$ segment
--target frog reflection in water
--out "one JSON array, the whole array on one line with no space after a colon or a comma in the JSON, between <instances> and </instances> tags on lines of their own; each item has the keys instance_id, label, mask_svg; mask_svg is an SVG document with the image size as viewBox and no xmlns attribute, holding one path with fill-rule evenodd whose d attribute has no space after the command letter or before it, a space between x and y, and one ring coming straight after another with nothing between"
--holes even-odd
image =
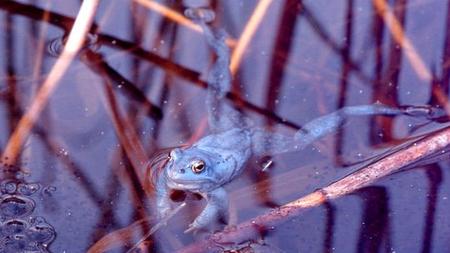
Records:
<instances>
[{"instance_id":1,"label":"frog reflection in water","mask_svg":"<svg viewBox=\"0 0 450 253\"><path fill-rule=\"evenodd\" d=\"M199 23L204 32L207 42L215 51L217 58L209 74L206 104L208 112L209 125L212 133L187 148L177 148L171 151L167 162L161 173L157 177L156 183L157 201L157 210L161 218L171 211L170 189L188 191L201 194L207 201L207 205L185 232L195 231L205 229L215 220L222 217L226 222L228 215L228 198L223 186L230 182L240 174L251 156L260 156L270 154L277 154L289 151L300 150L319 138L336 130L350 116L375 115L397 115L424 116L428 118L435 118L443 111L436 108L421 106L406 106L398 108L393 108L378 104L345 107L335 112L318 118L306 124L292 137L270 132L261 128L253 127L239 119L238 112L227 106L224 100L225 95L230 90L231 76L229 70L229 50L225 43L224 33L214 34L206 23L212 20L213 14L209 9L188 9L185 14Z\"/></svg>"}]
</instances>

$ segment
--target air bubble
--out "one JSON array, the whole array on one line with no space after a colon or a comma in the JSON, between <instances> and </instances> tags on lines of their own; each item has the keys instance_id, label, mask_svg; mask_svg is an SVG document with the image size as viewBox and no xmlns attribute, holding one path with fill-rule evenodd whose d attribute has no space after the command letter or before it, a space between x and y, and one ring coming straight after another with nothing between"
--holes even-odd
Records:
<instances>
[{"instance_id":1,"label":"air bubble","mask_svg":"<svg viewBox=\"0 0 450 253\"><path fill-rule=\"evenodd\" d=\"M8 181L1 183L0 188L2 193L7 194L12 194L17 190L17 186L15 182L13 181Z\"/></svg>"},{"instance_id":2,"label":"air bubble","mask_svg":"<svg viewBox=\"0 0 450 253\"><path fill-rule=\"evenodd\" d=\"M215 18L215 14L213 10L205 8L190 8L185 10L184 15L189 18L195 20L201 20L205 22L206 23L212 22Z\"/></svg>"},{"instance_id":3,"label":"air bubble","mask_svg":"<svg viewBox=\"0 0 450 253\"><path fill-rule=\"evenodd\" d=\"M20 183L18 186L18 191L22 194L28 196L30 196L36 192L40 189L40 185L36 183L27 183L29 184L24 183Z\"/></svg>"},{"instance_id":4,"label":"air bubble","mask_svg":"<svg viewBox=\"0 0 450 253\"><path fill-rule=\"evenodd\" d=\"M15 195L4 195L0 200L0 214L1 216L12 217L18 217L27 215L31 214L34 209L34 202L30 199L22 197Z\"/></svg>"},{"instance_id":5,"label":"air bubble","mask_svg":"<svg viewBox=\"0 0 450 253\"><path fill-rule=\"evenodd\" d=\"M67 36L63 36L55 38L48 42L47 48L47 52L52 56L57 57L62 53L64 46L67 40ZM98 41L98 36L94 34L88 34L81 50L84 50L89 49L93 51L98 51L100 47L100 45Z\"/></svg>"},{"instance_id":6,"label":"air bubble","mask_svg":"<svg viewBox=\"0 0 450 253\"><path fill-rule=\"evenodd\" d=\"M47 223L43 217L37 217L33 219L32 225L26 232L26 234L29 240L42 244L47 244L51 242L55 237L55 232L53 227Z\"/></svg>"},{"instance_id":7,"label":"air bubble","mask_svg":"<svg viewBox=\"0 0 450 253\"><path fill-rule=\"evenodd\" d=\"M0 244L0 249L1 247L0 253L8 253L25 252L23 251L27 250L27 242L21 238L6 238L6 240L3 240Z\"/></svg>"},{"instance_id":8,"label":"air bubble","mask_svg":"<svg viewBox=\"0 0 450 253\"><path fill-rule=\"evenodd\" d=\"M57 191L56 190L56 187L52 186L48 186L44 188L43 187L42 193L45 195L50 197L51 195L52 197L53 192Z\"/></svg>"},{"instance_id":9,"label":"air bubble","mask_svg":"<svg viewBox=\"0 0 450 253\"><path fill-rule=\"evenodd\" d=\"M6 222L1 225L0 226L0 230L2 235L5 236L14 236L14 235L23 233L27 228L29 225L26 221L17 219L13 219Z\"/></svg>"}]
</instances>

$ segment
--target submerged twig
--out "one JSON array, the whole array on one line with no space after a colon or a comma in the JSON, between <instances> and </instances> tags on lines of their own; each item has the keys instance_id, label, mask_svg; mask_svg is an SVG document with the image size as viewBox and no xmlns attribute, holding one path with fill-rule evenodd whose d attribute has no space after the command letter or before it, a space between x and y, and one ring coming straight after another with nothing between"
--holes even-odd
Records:
<instances>
[{"instance_id":1,"label":"submerged twig","mask_svg":"<svg viewBox=\"0 0 450 253\"><path fill-rule=\"evenodd\" d=\"M271 228L297 216L306 209L318 206L330 200L346 195L373 183L377 180L402 169L418 161L425 159L429 156L442 151L446 146L450 145L450 127L447 127L442 130L428 135L420 139L415 141L410 145L390 154L367 166L329 185L310 194L296 200L288 203L267 213L245 222L230 230L223 231L215 234L209 238L195 243L178 251L179 253L202 252L209 252L213 248L225 243L240 243L255 239L261 231Z\"/></svg>"},{"instance_id":2,"label":"submerged twig","mask_svg":"<svg viewBox=\"0 0 450 253\"><path fill-rule=\"evenodd\" d=\"M32 127L35 123L53 91L56 87L59 81L82 46L86 35L89 30L94 18L95 13L99 0L91 0L89 1L83 1L78 14L68 38L67 42L60 56L55 63L47 78L44 82L26 113L20 120L16 128L12 134L2 155L2 159L8 158L11 163L15 163L15 161L25 140L28 136Z\"/></svg>"},{"instance_id":3,"label":"submerged twig","mask_svg":"<svg viewBox=\"0 0 450 253\"><path fill-rule=\"evenodd\" d=\"M181 14L155 1L151 0L133 0L137 3L149 9L151 9L172 20L184 26L197 32L201 33L203 32L200 26L196 24L189 19L188 19ZM235 40L231 39L232 38L227 38L226 42L228 46L232 47L236 44Z\"/></svg>"},{"instance_id":4,"label":"submerged twig","mask_svg":"<svg viewBox=\"0 0 450 253\"><path fill-rule=\"evenodd\" d=\"M119 89L134 100L139 102L141 110L145 111L149 116L159 120L162 118L162 110L145 96L144 92L140 90L137 86L130 81L124 77L117 71L110 66L108 64L101 55L91 50L86 50L82 59L90 68L104 78L107 78L112 87Z\"/></svg>"},{"instance_id":5,"label":"submerged twig","mask_svg":"<svg viewBox=\"0 0 450 253\"><path fill-rule=\"evenodd\" d=\"M86 251L89 253L96 253L105 252L112 249L123 246L123 241L127 240L131 240L134 232L144 223L150 221L147 219L141 219L126 227L115 231L108 234L103 237L99 240ZM187 205L183 202L168 214L168 216L158 222L131 248L126 252L129 253L138 248L141 243L145 241L148 237L154 233L163 226L176 214L180 211Z\"/></svg>"},{"instance_id":6,"label":"submerged twig","mask_svg":"<svg viewBox=\"0 0 450 253\"><path fill-rule=\"evenodd\" d=\"M393 38L400 46L404 52L406 57L410 63L413 69L421 80L426 82L430 82L433 80L433 76L430 70L426 66L424 61L417 51L413 44L409 38L405 33L400 21L396 18L388 4L387 5L386 0L373 0L373 4L380 17L381 17L388 28ZM447 95L440 89L432 89L433 94L444 107L448 115L450 115L450 106L448 102Z\"/></svg>"},{"instance_id":7,"label":"submerged twig","mask_svg":"<svg viewBox=\"0 0 450 253\"><path fill-rule=\"evenodd\" d=\"M155 11L168 18L184 26L197 32L201 33L203 32L199 25L196 24L179 13L155 1L149 0L135 0L133 1L148 9L154 10Z\"/></svg>"},{"instance_id":8,"label":"submerged twig","mask_svg":"<svg viewBox=\"0 0 450 253\"><path fill-rule=\"evenodd\" d=\"M124 228L116 230L104 236L93 245L85 252L90 253L102 253L115 248L123 246L123 241L131 240L133 236L133 232L139 231L141 225L150 221L147 219L141 219Z\"/></svg>"},{"instance_id":9,"label":"submerged twig","mask_svg":"<svg viewBox=\"0 0 450 253\"><path fill-rule=\"evenodd\" d=\"M240 37L231 57L230 70L233 75L235 74L241 62L244 52L247 47L260 24L264 16L272 2L272 0L261 0L256 7L250 19L247 23Z\"/></svg>"},{"instance_id":10,"label":"submerged twig","mask_svg":"<svg viewBox=\"0 0 450 253\"><path fill-rule=\"evenodd\" d=\"M431 73L427 68L424 62L420 56L410 40L405 34L404 30L398 19L394 16L391 10L387 4L385 0L373 0L374 7L378 13L383 19L390 32L394 39L403 49L407 58L416 72L419 78L425 81L430 81L432 77Z\"/></svg>"},{"instance_id":11,"label":"submerged twig","mask_svg":"<svg viewBox=\"0 0 450 253\"><path fill-rule=\"evenodd\" d=\"M110 115L112 123L114 127L119 142L123 148L126 155L130 161L132 165L134 172L137 177L142 188L144 188L145 184L145 174L143 168L146 164L149 159L146 154L145 150L141 142L138 137L133 125L129 121L128 117L122 115L111 87L110 81L108 77L104 76L105 80L104 90L106 96L105 107Z\"/></svg>"},{"instance_id":12,"label":"submerged twig","mask_svg":"<svg viewBox=\"0 0 450 253\"><path fill-rule=\"evenodd\" d=\"M153 63L171 74L175 74L181 78L191 82L193 84L203 88L207 88L207 82L200 79L200 73L187 68L181 65L168 60L141 47L132 42L128 41L112 36L106 34L96 33L99 45L104 45L124 51L140 59ZM228 93L227 98L244 108L270 118L275 122L293 129L300 129L299 125L282 117L267 109L258 106L244 99L240 96L234 93ZM42 16L46 11L37 7L13 1L8 1L6 2L0 1L0 8L7 11L36 20L42 21ZM48 12L49 18L48 22L65 30L73 23L73 19L53 12ZM95 33L97 29L95 24L92 24L90 32Z\"/></svg>"},{"instance_id":13,"label":"submerged twig","mask_svg":"<svg viewBox=\"0 0 450 253\"><path fill-rule=\"evenodd\" d=\"M135 249L150 236L163 226L177 213L184 207L186 206L186 202L184 202L178 206L174 209L169 212L167 216L162 219L150 229L150 231L145 234L132 248L127 251L127 253L130 253Z\"/></svg>"}]
</instances>

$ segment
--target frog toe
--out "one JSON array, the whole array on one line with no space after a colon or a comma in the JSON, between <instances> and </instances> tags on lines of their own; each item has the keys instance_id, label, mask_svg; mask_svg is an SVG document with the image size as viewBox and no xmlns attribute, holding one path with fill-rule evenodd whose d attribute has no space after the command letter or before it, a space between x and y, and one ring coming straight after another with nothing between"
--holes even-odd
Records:
<instances>
[{"instance_id":1,"label":"frog toe","mask_svg":"<svg viewBox=\"0 0 450 253\"><path fill-rule=\"evenodd\" d=\"M195 234L197 230L197 228L194 228L196 227L192 225L194 224L190 224L189 227L183 232L186 234L192 233Z\"/></svg>"},{"instance_id":2,"label":"frog toe","mask_svg":"<svg viewBox=\"0 0 450 253\"><path fill-rule=\"evenodd\" d=\"M191 233L195 235L199 232L203 230L205 230L205 228L204 227L199 225L198 223L194 222L193 223L192 222L184 232L186 234Z\"/></svg>"}]
</instances>

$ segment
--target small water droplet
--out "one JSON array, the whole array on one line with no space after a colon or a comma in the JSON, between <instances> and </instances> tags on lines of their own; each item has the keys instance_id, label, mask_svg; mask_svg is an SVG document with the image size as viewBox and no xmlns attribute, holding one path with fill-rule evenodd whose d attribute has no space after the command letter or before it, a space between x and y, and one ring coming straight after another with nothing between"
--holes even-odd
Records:
<instances>
[{"instance_id":1,"label":"small water droplet","mask_svg":"<svg viewBox=\"0 0 450 253\"><path fill-rule=\"evenodd\" d=\"M68 151L63 148L61 148L59 152L59 154L66 156L68 155Z\"/></svg>"},{"instance_id":2,"label":"small water droplet","mask_svg":"<svg viewBox=\"0 0 450 253\"><path fill-rule=\"evenodd\" d=\"M56 192L56 187L52 186L48 186L44 188L42 192L44 195L48 196L52 196L53 193Z\"/></svg>"},{"instance_id":3,"label":"small water droplet","mask_svg":"<svg viewBox=\"0 0 450 253\"><path fill-rule=\"evenodd\" d=\"M188 8L190 9L186 9L184 13L185 16L191 19L198 20L202 20L207 23L212 22L215 18L215 13L213 10L206 8Z\"/></svg>"}]
</instances>

